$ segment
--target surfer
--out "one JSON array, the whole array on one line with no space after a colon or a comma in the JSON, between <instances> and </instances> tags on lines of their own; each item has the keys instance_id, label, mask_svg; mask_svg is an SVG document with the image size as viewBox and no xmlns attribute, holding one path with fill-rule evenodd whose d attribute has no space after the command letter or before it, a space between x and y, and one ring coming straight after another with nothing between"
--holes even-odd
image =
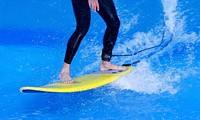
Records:
<instances>
[{"instance_id":1,"label":"surfer","mask_svg":"<svg viewBox=\"0 0 200 120\"><path fill-rule=\"evenodd\" d=\"M110 62L112 54L112 51L116 41L120 25L120 22L114 5L113 0L71 0L76 20L76 28L74 32L69 39L68 44L67 42L67 47L65 55L64 64L61 71L59 76L62 82L65 83L72 83L74 82L72 78L70 76L70 65L75 54L82 40L88 31L89 30L90 22L91 17L90 8L95 12L97 12L102 18L105 22L107 26L104 36L103 41L103 45L102 54L101 56L102 60L100 66L100 71L112 69L119 70L125 70L126 68L127 67L119 66L115 65Z\"/></svg>"}]
</instances>

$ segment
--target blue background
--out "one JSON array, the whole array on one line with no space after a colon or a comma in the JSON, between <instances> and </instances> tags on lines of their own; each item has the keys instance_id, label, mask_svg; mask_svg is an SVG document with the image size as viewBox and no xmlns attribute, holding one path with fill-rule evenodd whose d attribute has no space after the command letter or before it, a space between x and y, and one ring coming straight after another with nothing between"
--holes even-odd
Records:
<instances>
[{"instance_id":1,"label":"blue background","mask_svg":"<svg viewBox=\"0 0 200 120\"><path fill-rule=\"evenodd\" d=\"M63 60L68 39L75 29L75 21L72 8L71 1L56 0L0 0L0 61L0 98L1 119L102 119L182 119L200 119L200 102L199 92L200 86L199 59L200 37L199 33L200 27L200 17L199 0L193 0L189 1L183 0L142 0L138 1L128 0L114 0L121 23L121 25L116 45L113 51L114 54L132 54L140 50L157 45L161 43L161 46L140 53L130 57L113 57L112 62L119 65L125 63L130 63L140 59L142 61L134 66L134 70L129 74L123 77L111 84L95 89L87 91L75 93L50 93L24 94L19 92L19 88L23 86L39 86L54 82L59 80L58 75L63 64ZM71 72L72 77L74 78L93 71L99 70L100 56L100 52L102 48L102 40L106 25L97 13L91 11L92 15L91 25L89 31L83 40L79 49L72 63ZM164 37L162 33L165 27Z\"/></svg>"}]
</instances>

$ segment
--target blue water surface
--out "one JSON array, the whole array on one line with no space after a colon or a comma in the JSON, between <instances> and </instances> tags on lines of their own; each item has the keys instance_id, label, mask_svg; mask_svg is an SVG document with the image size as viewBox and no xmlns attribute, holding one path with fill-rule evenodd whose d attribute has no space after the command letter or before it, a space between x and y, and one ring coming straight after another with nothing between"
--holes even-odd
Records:
<instances>
[{"instance_id":1,"label":"blue water surface","mask_svg":"<svg viewBox=\"0 0 200 120\"><path fill-rule=\"evenodd\" d=\"M0 111L1 119L48 119L97 120L141 120L162 119L189 120L200 119L200 98L199 94L200 86L200 80L199 63L200 56L199 52L200 48L200 7L199 9L200 2L197 0L142 0L138 1L128 0L124 1L120 0L114 0L121 23L121 25L116 45L113 51L114 54L133 54L141 50L154 46L159 46L128 57L113 57L112 62L119 65L125 63L131 63L140 59L141 62L133 65L134 69L131 73L108 85L95 89L82 92L72 93L20 93L19 88L23 86L40 86L54 82L59 80L58 75L61 69L68 39L73 32L76 24L71 3L71 1L56 0L50 0L46 1L42 0L0 0L0 54L1 58L0 67ZM100 52L102 48L102 40L106 27L105 23L97 13L92 12L91 28L83 40L77 53L71 65L71 75L73 78L98 70L100 62Z\"/></svg>"}]
</instances>

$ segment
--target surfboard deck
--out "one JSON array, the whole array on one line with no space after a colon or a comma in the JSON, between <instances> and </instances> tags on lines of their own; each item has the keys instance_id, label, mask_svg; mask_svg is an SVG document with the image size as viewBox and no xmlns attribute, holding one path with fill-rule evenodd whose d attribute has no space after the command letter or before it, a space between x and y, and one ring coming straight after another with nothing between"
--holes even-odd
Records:
<instances>
[{"instance_id":1,"label":"surfboard deck","mask_svg":"<svg viewBox=\"0 0 200 120\"><path fill-rule=\"evenodd\" d=\"M129 73L133 68L132 66L128 66L126 70L124 71L112 70L104 71L92 72L94 73L84 75L80 77L75 78L74 81L75 81L74 83L64 84L62 82L58 82L42 86L43 87L37 87L27 86L20 88L20 91L24 93L37 92L59 92L57 93L78 92L88 90L103 86L104 85L108 84L115 81L120 78L120 77Z\"/></svg>"}]
</instances>

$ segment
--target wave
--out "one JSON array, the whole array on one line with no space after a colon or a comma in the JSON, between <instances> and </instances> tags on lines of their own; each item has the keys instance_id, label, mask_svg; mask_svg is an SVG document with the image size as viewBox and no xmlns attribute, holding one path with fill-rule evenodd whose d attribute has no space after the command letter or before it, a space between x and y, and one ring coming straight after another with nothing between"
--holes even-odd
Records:
<instances>
[{"instance_id":1,"label":"wave","mask_svg":"<svg viewBox=\"0 0 200 120\"><path fill-rule=\"evenodd\" d=\"M197 74L198 69L193 67L195 63L195 57L194 44L199 41L199 37L198 33L192 32L189 35L185 30L186 28L185 17L179 8L180 4L178 0L161 0L162 7L163 7L162 11L163 19L161 18L159 20L165 22L164 27L160 23L154 28L149 31L145 32L135 32L134 34L131 26L134 26L139 23L139 15L132 15L130 20L122 23L121 32L126 35L129 40L125 40L124 42L118 43L116 48L114 49L114 53L121 54L128 54L131 52L133 53L140 50L160 44L161 40L163 36L162 31L165 28L164 39L161 47L157 47L156 49L151 49L134 56L119 58L113 58L112 62L120 64L128 62L132 62L137 60L141 60L141 62L135 66L134 70L129 74L123 77L116 82L110 85L113 87L118 89L135 91L136 92L147 94L159 94L165 92L172 94L177 93L179 88L179 82L183 80L192 75ZM92 64L84 67L91 70L97 67L100 59L96 59ZM93 48L87 48L87 51L89 51ZM132 32L131 39L129 33ZM100 51L100 47L96 47L99 49L96 51ZM86 51L84 48L82 51ZM81 71L85 73L85 70ZM123 18L126 20L128 18ZM162 29L158 31L157 29Z\"/></svg>"}]
</instances>

